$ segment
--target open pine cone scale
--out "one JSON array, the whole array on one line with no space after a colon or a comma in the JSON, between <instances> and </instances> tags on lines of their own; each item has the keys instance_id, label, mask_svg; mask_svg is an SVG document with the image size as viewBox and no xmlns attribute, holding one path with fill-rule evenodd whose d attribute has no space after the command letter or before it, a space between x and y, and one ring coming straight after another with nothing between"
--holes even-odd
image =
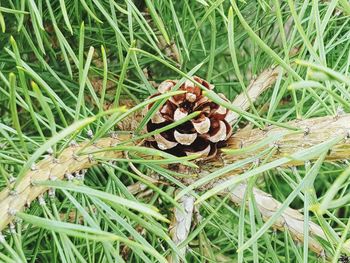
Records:
<instances>
[{"instance_id":1,"label":"open pine cone scale","mask_svg":"<svg viewBox=\"0 0 350 263\"><path fill-rule=\"evenodd\" d=\"M151 132L166 126L183 118L195 111L201 112L197 117L174 128L156 135L149 139L148 142L152 147L162 150L177 156L184 156L192 154L199 154L205 159L210 158L216 155L218 147L224 146L226 141L232 134L232 129L226 118L231 114L229 110L213 102L203 94L202 89L188 80L178 88L186 92L184 93L170 97L155 113L147 124L147 131ZM166 80L159 85L157 93L150 97L154 97L172 90L177 83L177 80ZM195 80L208 89L212 90L215 87L199 77L194 77ZM224 94L218 94L221 98L228 101ZM149 104L148 110L154 105Z\"/></svg>"}]
</instances>

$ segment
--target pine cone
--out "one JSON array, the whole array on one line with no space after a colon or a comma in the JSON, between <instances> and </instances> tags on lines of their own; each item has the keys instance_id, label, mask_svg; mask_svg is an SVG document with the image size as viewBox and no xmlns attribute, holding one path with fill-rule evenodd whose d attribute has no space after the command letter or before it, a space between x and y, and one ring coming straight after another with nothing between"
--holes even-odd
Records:
<instances>
[{"instance_id":1,"label":"pine cone","mask_svg":"<svg viewBox=\"0 0 350 263\"><path fill-rule=\"evenodd\" d=\"M186 93L170 97L153 116L147 125L147 131L150 132L170 124L182 118L195 111L201 112L197 117L178 126L154 136L148 141L152 147L163 150L176 156L184 156L196 153L201 154L202 158L210 158L216 155L218 147L224 146L226 141L231 135L232 129L226 119L230 112L225 108L211 101L207 97L203 95L202 90L188 79L179 89L186 91ZM169 91L176 85L177 80L166 80L159 85L157 93L150 97L154 97ZM199 77L194 77L194 79L205 87L211 90L215 87ZM228 101L222 93L218 95ZM154 104L149 104L148 111L152 106Z\"/></svg>"}]
</instances>

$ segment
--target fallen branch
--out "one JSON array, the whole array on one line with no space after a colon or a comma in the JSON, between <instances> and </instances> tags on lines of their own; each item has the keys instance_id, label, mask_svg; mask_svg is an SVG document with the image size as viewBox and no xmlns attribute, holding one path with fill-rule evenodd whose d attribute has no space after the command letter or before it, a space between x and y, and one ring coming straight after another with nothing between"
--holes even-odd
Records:
<instances>
[{"instance_id":1,"label":"fallen branch","mask_svg":"<svg viewBox=\"0 0 350 263\"><path fill-rule=\"evenodd\" d=\"M331 161L344 160L349 158L350 148L350 139L349 135L350 127L350 114L335 117L329 116L316 118L300 121L294 121L287 123L290 127L298 128L301 132L290 132L285 128L271 126L264 130L247 128L240 131L233 135L226 150L239 150L245 147L246 151L236 151L236 154L222 154L215 164L215 162L208 163L200 168L207 174L226 164L230 164L247 158L256 156L256 151L263 151L272 147L278 148L269 157L270 161L290 155L301 150L310 148L332 138L342 137L345 138L335 145L331 149L326 157L326 161ZM287 208L273 224L273 228L281 230L288 230L295 241L303 242L304 238L304 216L296 210ZM268 194L256 188L253 188L253 195L256 201L257 207L265 221L271 218L281 207L281 203ZM309 220L309 249L320 255L325 255L324 249L315 237L327 240L326 236L321 227ZM230 191L227 189L217 194L221 195L229 195L230 201L242 206L247 185L243 183L235 187ZM234 170L224 175L227 177L200 188L204 191L210 189L234 177L242 172L242 170ZM293 166L305 164L305 160L291 159L284 166ZM264 145L260 144L262 140L273 136L277 139ZM249 151L249 147L255 146L253 151ZM276 137L277 134L284 134L286 135Z\"/></svg>"}]
</instances>

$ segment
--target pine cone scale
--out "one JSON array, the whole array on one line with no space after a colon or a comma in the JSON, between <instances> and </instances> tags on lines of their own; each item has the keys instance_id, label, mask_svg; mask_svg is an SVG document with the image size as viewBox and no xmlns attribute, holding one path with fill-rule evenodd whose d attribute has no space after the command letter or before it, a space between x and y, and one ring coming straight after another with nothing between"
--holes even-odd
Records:
<instances>
[{"instance_id":1,"label":"pine cone scale","mask_svg":"<svg viewBox=\"0 0 350 263\"><path fill-rule=\"evenodd\" d=\"M179 143L183 145L190 145L195 141L197 137L197 133L192 133L188 134L184 133L180 133L179 131L175 130L174 133L175 140Z\"/></svg>"},{"instance_id":2,"label":"pine cone scale","mask_svg":"<svg viewBox=\"0 0 350 263\"><path fill-rule=\"evenodd\" d=\"M173 141L168 140L163 136L161 134L157 134L155 135L154 136L156 141L159 148L159 149L163 150L167 150L172 148L176 146L177 146L178 143Z\"/></svg>"},{"instance_id":3,"label":"pine cone scale","mask_svg":"<svg viewBox=\"0 0 350 263\"><path fill-rule=\"evenodd\" d=\"M217 123L217 120L213 119L212 123L211 121L211 125L212 129L209 131L209 135L208 140L214 143L225 140L225 139L227 135L226 130L226 126L224 122L223 121L219 121L219 123Z\"/></svg>"},{"instance_id":4,"label":"pine cone scale","mask_svg":"<svg viewBox=\"0 0 350 263\"><path fill-rule=\"evenodd\" d=\"M188 114L188 113L185 109L181 108L177 108L174 113L173 120L176 121L177 121L187 116Z\"/></svg>"},{"instance_id":5,"label":"pine cone scale","mask_svg":"<svg viewBox=\"0 0 350 263\"><path fill-rule=\"evenodd\" d=\"M199 118L192 120L192 124L193 124L195 130L200 134L204 134L208 132L210 128L210 125L211 123L209 118L203 115L201 118Z\"/></svg>"}]
</instances>

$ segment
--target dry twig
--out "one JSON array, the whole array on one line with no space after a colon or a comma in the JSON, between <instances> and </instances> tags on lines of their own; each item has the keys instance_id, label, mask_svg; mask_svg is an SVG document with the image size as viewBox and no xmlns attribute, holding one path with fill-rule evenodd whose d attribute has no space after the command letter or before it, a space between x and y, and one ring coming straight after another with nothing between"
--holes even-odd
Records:
<instances>
[{"instance_id":1,"label":"dry twig","mask_svg":"<svg viewBox=\"0 0 350 263\"><path fill-rule=\"evenodd\" d=\"M175 207L173 213L174 215L169 228L170 235L175 244L178 245L182 243L188 236L191 228L193 214L194 210L194 206L195 198L189 195L184 195L179 201L179 205L182 207L183 211ZM168 257L168 262L179 262L179 255L173 254ZM184 257L186 253L186 246L180 249L180 254Z\"/></svg>"},{"instance_id":2,"label":"dry twig","mask_svg":"<svg viewBox=\"0 0 350 263\"><path fill-rule=\"evenodd\" d=\"M247 92L246 94L243 92L236 97L232 103L235 106L240 108L245 111L250 107L251 103L254 103L259 96L272 85L274 84L281 69L280 67L276 67L272 68L269 68L260 73L258 77L252 80L247 88ZM232 113L228 121L230 124L234 124L239 117L239 113Z\"/></svg>"},{"instance_id":3,"label":"dry twig","mask_svg":"<svg viewBox=\"0 0 350 263\"><path fill-rule=\"evenodd\" d=\"M294 209L287 208L277 220L273 223L273 228L283 231L289 230L293 239L301 243L304 241L304 217L301 213ZM281 203L275 199L270 195L256 188L253 188L253 195L255 199L257 207L261 214L264 220L266 221L275 214L276 211L281 208ZM323 246L313 237L323 238L321 239L327 240L326 236L321 227L318 225L310 221L309 224L309 237L308 244L310 249L322 257L325 254ZM247 190L247 185L242 183L237 186L231 191L225 190L227 191L220 192L220 195L225 195L229 194L229 197L231 201L239 205L242 205L244 198L245 191Z\"/></svg>"}]
</instances>

